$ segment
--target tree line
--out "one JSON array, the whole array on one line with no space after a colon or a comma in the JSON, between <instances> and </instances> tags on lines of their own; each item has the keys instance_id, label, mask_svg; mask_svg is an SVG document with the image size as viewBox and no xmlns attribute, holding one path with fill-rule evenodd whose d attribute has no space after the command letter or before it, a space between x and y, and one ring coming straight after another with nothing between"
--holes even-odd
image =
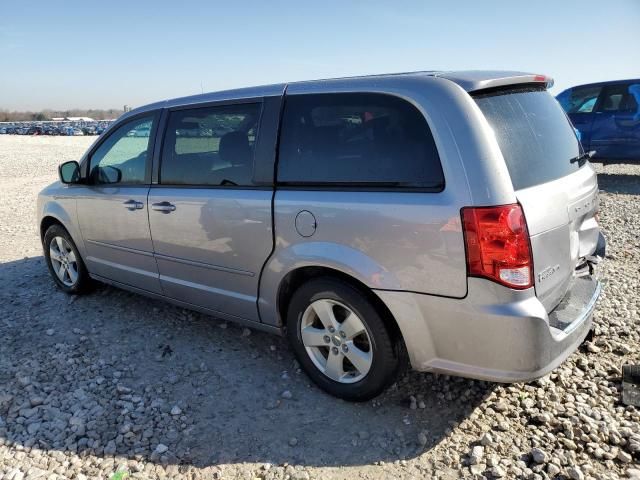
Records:
<instances>
[{"instance_id":1,"label":"tree line","mask_svg":"<svg viewBox=\"0 0 640 480\"><path fill-rule=\"evenodd\" d=\"M35 121L46 121L58 117L89 117L98 120L114 119L123 114L123 109L72 109L63 111L59 110L46 109L38 112L26 111L11 111L0 109L0 122Z\"/></svg>"}]
</instances>

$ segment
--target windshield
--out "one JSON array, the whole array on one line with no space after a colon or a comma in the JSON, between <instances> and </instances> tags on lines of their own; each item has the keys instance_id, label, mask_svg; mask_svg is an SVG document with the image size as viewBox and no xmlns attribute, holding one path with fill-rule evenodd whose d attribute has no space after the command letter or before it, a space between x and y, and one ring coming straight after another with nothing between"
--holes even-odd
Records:
<instances>
[{"instance_id":1,"label":"windshield","mask_svg":"<svg viewBox=\"0 0 640 480\"><path fill-rule=\"evenodd\" d=\"M582 151L574 130L559 103L545 90L537 88L506 90L473 96L493 130L509 171L514 188L518 190L551 181L565 176L578 170L585 163L569 161L580 155Z\"/></svg>"}]
</instances>

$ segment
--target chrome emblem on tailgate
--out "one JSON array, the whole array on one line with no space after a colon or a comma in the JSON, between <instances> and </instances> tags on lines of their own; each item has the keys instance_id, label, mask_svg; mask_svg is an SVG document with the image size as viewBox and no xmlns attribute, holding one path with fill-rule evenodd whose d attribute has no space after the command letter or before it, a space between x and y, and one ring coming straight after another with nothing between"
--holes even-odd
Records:
<instances>
[{"instance_id":1,"label":"chrome emblem on tailgate","mask_svg":"<svg viewBox=\"0 0 640 480\"><path fill-rule=\"evenodd\" d=\"M548 267L538 273L538 281L541 282L547 279L552 275L557 272L560 268L560 264L556 264L558 265Z\"/></svg>"},{"instance_id":2,"label":"chrome emblem on tailgate","mask_svg":"<svg viewBox=\"0 0 640 480\"><path fill-rule=\"evenodd\" d=\"M599 202L599 198L597 193L589 198L584 198L573 203L569 205L568 210L570 219L573 220L591 211L596 207Z\"/></svg>"}]
</instances>

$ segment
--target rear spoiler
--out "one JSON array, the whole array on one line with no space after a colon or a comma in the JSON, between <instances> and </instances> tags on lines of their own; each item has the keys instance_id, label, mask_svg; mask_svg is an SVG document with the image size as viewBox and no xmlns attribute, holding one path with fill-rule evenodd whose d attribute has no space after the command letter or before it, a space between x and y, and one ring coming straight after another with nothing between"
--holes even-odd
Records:
<instances>
[{"instance_id":1,"label":"rear spoiler","mask_svg":"<svg viewBox=\"0 0 640 480\"><path fill-rule=\"evenodd\" d=\"M448 72L436 73L435 76L447 79L456 83L468 92L505 87L521 84L537 84L546 88L552 87L554 82L553 78L542 74L538 74L519 72L496 72L471 71L467 72Z\"/></svg>"}]
</instances>

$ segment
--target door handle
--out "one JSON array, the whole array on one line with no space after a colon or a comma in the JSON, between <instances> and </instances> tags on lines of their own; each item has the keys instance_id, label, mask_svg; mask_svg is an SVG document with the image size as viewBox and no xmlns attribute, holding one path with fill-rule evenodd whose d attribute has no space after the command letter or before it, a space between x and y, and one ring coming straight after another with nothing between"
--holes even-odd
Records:
<instances>
[{"instance_id":1,"label":"door handle","mask_svg":"<svg viewBox=\"0 0 640 480\"><path fill-rule=\"evenodd\" d=\"M166 214L176 210L176 206L166 201L161 202L152 204L151 208L156 211L159 211Z\"/></svg>"},{"instance_id":2,"label":"door handle","mask_svg":"<svg viewBox=\"0 0 640 480\"><path fill-rule=\"evenodd\" d=\"M124 202L123 203L123 204L128 210L133 211L137 209L142 209L145 205L141 202L136 201L132 199L131 199Z\"/></svg>"}]
</instances>

